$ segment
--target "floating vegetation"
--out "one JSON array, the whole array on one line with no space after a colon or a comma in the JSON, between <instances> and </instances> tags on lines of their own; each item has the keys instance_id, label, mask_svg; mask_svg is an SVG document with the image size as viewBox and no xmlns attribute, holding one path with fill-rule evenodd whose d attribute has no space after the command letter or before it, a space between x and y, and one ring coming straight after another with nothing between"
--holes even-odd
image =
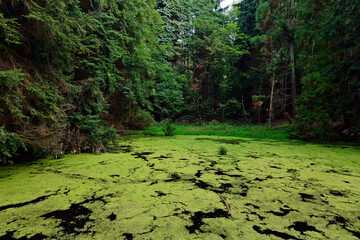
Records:
<instances>
[{"instance_id":1,"label":"floating vegetation","mask_svg":"<svg viewBox=\"0 0 360 240\"><path fill-rule=\"evenodd\" d=\"M177 136L173 138L159 137L138 137L123 141L119 152L96 155L88 154L68 155L58 160L43 159L24 164L2 167L0 173L0 219L0 240L9 239L162 239L170 238L187 239L199 238L208 239L262 239L269 238L292 239L360 239L360 211L357 207L360 195L360 167L358 161L360 154L360 149L352 148L327 148L322 145L278 142L270 145L264 140L246 140L230 137L213 137ZM227 155L220 155L213 150L218 147L219 141L228 141L226 147L229 151ZM230 144L238 141L242 144Z\"/></svg>"}]
</instances>

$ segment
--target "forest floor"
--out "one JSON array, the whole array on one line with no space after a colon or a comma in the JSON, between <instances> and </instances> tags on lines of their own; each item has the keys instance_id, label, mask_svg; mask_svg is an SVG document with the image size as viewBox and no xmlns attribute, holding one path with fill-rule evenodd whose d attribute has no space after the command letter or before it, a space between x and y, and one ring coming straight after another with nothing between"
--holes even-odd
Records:
<instances>
[{"instance_id":1,"label":"forest floor","mask_svg":"<svg viewBox=\"0 0 360 240\"><path fill-rule=\"evenodd\" d=\"M172 137L146 136L130 136L120 141L119 152L96 155L89 154L69 155L57 160L46 159L0 168L0 239L179 239L360 239L360 147L345 145L317 144L290 140L286 141L230 137L204 136L176 136ZM224 146L228 151L228 155L218 155L219 146ZM220 194L229 203L231 210L230 216Z\"/></svg>"}]
</instances>

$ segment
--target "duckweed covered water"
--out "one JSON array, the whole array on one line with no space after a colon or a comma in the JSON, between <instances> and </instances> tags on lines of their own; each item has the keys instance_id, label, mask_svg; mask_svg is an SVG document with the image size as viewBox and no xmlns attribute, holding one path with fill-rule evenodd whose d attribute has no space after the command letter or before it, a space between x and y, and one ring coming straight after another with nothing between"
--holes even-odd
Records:
<instances>
[{"instance_id":1,"label":"duckweed covered water","mask_svg":"<svg viewBox=\"0 0 360 240\"><path fill-rule=\"evenodd\" d=\"M222 137L196 136L177 136L172 137L132 137L120 142L120 152L98 155L84 154L67 156L59 160L40 160L25 164L0 168L0 239L360 239L360 147L319 145L293 141L276 141ZM219 145L227 146L228 155L218 155ZM232 211L230 216L219 195L224 196Z\"/></svg>"}]
</instances>

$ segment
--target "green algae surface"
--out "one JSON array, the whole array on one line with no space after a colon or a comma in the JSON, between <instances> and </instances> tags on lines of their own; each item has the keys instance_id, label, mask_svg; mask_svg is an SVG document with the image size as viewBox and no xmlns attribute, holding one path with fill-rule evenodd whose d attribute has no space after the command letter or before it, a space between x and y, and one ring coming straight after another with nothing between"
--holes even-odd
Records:
<instances>
[{"instance_id":1,"label":"green algae surface","mask_svg":"<svg viewBox=\"0 0 360 240\"><path fill-rule=\"evenodd\" d=\"M70 155L58 160L38 160L30 163L0 168L0 239L360 239L360 148L352 146L319 145L295 141L280 141L206 136L145 137L134 136L119 142L119 152L99 155L84 154ZM227 155L218 155L218 146L226 146ZM230 206L231 216L220 196L224 197Z\"/></svg>"}]
</instances>

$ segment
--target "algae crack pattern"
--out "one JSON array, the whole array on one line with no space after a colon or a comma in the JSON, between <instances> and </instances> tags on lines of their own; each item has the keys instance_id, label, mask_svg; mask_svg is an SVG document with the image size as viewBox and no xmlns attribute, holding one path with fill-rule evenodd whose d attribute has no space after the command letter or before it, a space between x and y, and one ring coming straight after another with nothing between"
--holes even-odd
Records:
<instances>
[{"instance_id":1,"label":"algae crack pattern","mask_svg":"<svg viewBox=\"0 0 360 240\"><path fill-rule=\"evenodd\" d=\"M117 152L99 155L84 154L70 155L58 160L44 159L25 164L2 167L0 171L0 239L157 239L360 239L360 150L355 147L318 145L294 141L277 141L205 136L145 137L133 136L121 141ZM218 155L219 145L226 145L228 155ZM230 215L219 195L223 196L231 207Z\"/></svg>"}]
</instances>

